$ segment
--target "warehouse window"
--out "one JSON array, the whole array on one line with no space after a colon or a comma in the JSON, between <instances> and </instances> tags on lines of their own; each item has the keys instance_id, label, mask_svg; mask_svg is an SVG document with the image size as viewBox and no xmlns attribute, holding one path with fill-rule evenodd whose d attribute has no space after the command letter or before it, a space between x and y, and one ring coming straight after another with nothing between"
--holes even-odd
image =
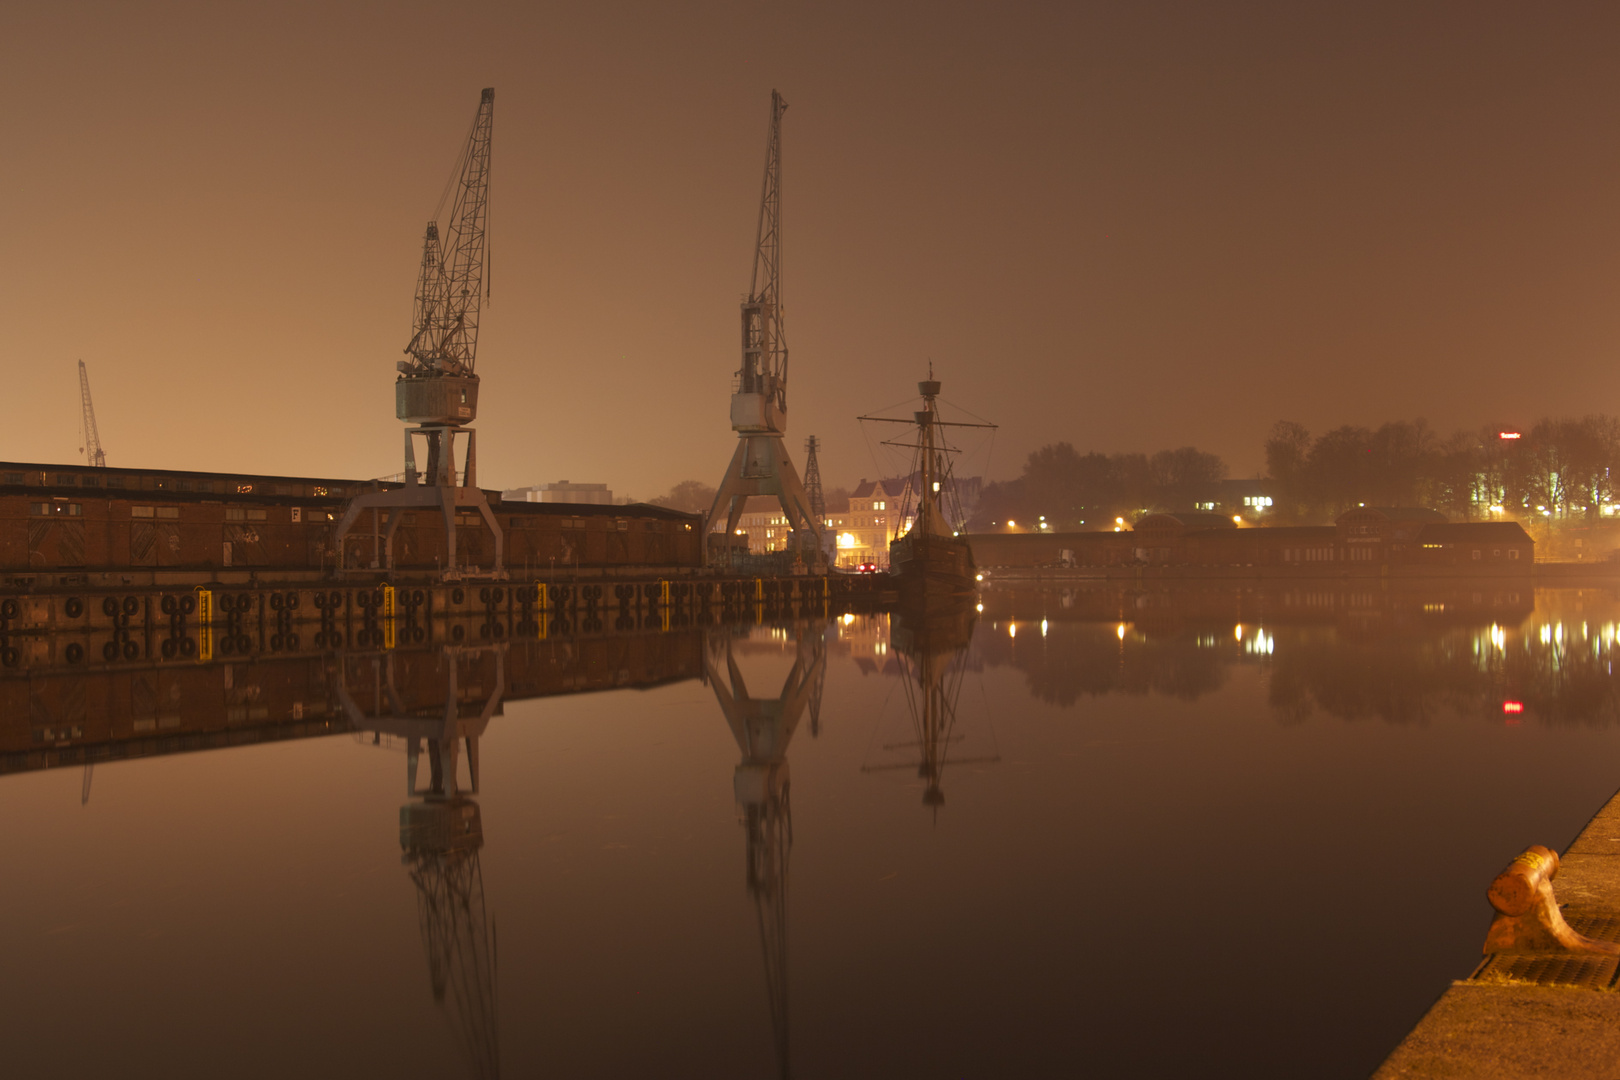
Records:
<instances>
[{"instance_id":1,"label":"warehouse window","mask_svg":"<svg viewBox=\"0 0 1620 1080\"><path fill-rule=\"evenodd\" d=\"M7 473L5 479L6 485L22 485L24 482L24 475L21 473Z\"/></svg>"},{"instance_id":2,"label":"warehouse window","mask_svg":"<svg viewBox=\"0 0 1620 1080\"><path fill-rule=\"evenodd\" d=\"M156 508L156 517L160 519L177 519L179 516L179 508L172 506L161 506Z\"/></svg>"},{"instance_id":3,"label":"warehouse window","mask_svg":"<svg viewBox=\"0 0 1620 1080\"><path fill-rule=\"evenodd\" d=\"M1481 549L1473 549L1472 554L1472 560L1480 560L1482 556Z\"/></svg>"},{"instance_id":4,"label":"warehouse window","mask_svg":"<svg viewBox=\"0 0 1620 1080\"><path fill-rule=\"evenodd\" d=\"M132 506L130 511L132 518L151 518L155 516L154 507L148 506Z\"/></svg>"},{"instance_id":5,"label":"warehouse window","mask_svg":"<svg viewBox=\"0 0 1620 1080\"><path fill-rule=\"evenodd\" d=\"M1520 556L1520 552L1516 549L1509 550L1509 558L1516 561Z\"/></svg>"},{"instance_id":6,"label":"warehouse window","mask_svg":"<svg viewBox=\"0 0 1620 1080\"><path fill-rule=\"evenodd\" d=\"M36 516L45 516L50 514L50 503L30 503L30 514Z\"/></svg>"}]
</instances>

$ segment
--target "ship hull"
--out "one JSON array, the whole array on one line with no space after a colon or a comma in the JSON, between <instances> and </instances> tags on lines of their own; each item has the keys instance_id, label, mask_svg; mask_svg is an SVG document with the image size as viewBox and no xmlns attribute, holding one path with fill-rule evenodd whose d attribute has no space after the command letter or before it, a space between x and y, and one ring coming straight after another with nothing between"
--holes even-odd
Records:
<instances>
[{"instance_id":1,"label":"ship hull","mask_svg":"<svg viewBox=\"0 0 1620 1080\"><path fill-rule=\"evenodd\" d=\"M945 597L966 595L974 590L977 570L966 537L950 537L912 533L890 543L890 570L903 597Z\"/></svg>"}]
</instances>

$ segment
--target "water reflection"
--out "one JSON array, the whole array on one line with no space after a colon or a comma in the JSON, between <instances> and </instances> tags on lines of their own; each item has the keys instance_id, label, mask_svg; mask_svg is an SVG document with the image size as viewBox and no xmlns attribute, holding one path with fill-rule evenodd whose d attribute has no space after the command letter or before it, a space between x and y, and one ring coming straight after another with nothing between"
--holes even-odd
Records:
<instances>
[{"instance_id":1,"label":"water reflection","mask_svg":"<svg viewBox=\"0 0 1620 1080\"><path fill-rule=\"evenodd\" d=\"M441 1012L463 1072L489 1078L514 1065L526 1028L500 1024L500 1007L528 1015L509 935L507 986L500 983L495 916L526 880L505 861L490 864L498 895L486 896L482 860L486 848L480 747L514 701L685 682L694 722L714 737L715 705L737 749L704 759L705 787L729 766L745 864L737 889L733 826L720 822L723 864L701 876L738 906L718 933L744 949L745 964L718 993L741 987L757 1067L790 1076L794 1048L805 1072L842 1031L819 1028L840 989L806 962L806 940L830 914L805 904L814 811L826 800L859 801L880 784L859 773L915 776L924 813L860 814L856 836L838 834L839 821L818 820L834 856L813 863L821 898L872 897L839 861L881 833L889 848L917 855L902 877L937 874L919 894L939 899L924 921L1027 973L1040 935L1059 935L1054 955L1110 947L1049 919L1018 938L1032 896L1069 896L1061 860L1033 879L990 847L1013 847L1038 824L1013 813L1017 784L1045 782L1041 807L1075 836L1137 828L1147 850L1182 842L1178 858L1191 865L1206 837L1198 816L1220 803L1222 788L1169 743L1131 775L1130 726L1168 732L1174 716L1196 711L1199 723L1179 737L1265 740L1240 724L1262 699L1284 724L1325 718L1420 725L1454 713L1494 724L1614 726L1620 715L1613 661L1620 630L1620 603L1608 589L1549 592L1337 588L1131 588L1111 585L1087 590L986 589L977 610L705 626L518 640L137 666L90 672L51 667L0 674L0 772L69 767L82 772L86 798L93 763L344 733L395 754L404 774L398 838L403 870L389 870L381 896L415 904L417 929L399 931L411 994ZM1087 721L1086 702L1107 695L1206 702L1194 711L1140 701L1095 725L1116 739L1076 742L1086 725L1025 723L1022 685L1035 700ZM1001 760L976 718L981 670L998 723L1022 724L1016 760L967 783L965 768ZM790 865L794 840L790 756L819 779L801 794L800 910L789 910ZM1156 805L1196 789L1197 808L1173 834L1151 831ZM1283 878L1305 884L1349 848L1329 834L1312 834L1323 864L1302 863ZM1043 990L1070 1009L1113 997L1081 987L1069 970ZM790 1038L790 913L799 950L799 1043ZM654 753L615 743L613 724L639 707L620 697L597 729L617 754ZM824 692L840 718L819 743L792 743L801 726L819 733ZM867 973L875 983L899 978L855 954L835 957L841 972ZM493 859L525 822L502 802ZM970 1002L943 1000L937 1023L960 1024ZM1206 832L1270 826L1230 814ZM933 817L942 843L926 850L914 838ZM545 967L543 981L577 992L569 972ZM949 802L983 797L972 816L944 812ZM1059 757L1088 779L1051 780ZM385 791L373 810L383 818L398 805ZM1319 723L1303 733L1366 734ZM840 769L850 778L842 791L822 787ZM559 761L532 758L524 768L558 770ZM1209 703L1229 686L1230 711ZM890 950L888 923L870 934ZM953 909L974 889L971 916ZM973 830L998 839L975 850ZM993 948L975 937L993 922ZM1034 989L1018 1008L1032 1016ZM1315 903L1299 883L1298 906ZM1202 971L1228 962L1217 952Z\"/></svg>"},{"instance_id":2,"label":"water reflection","mask_svg":"<svg viewBox=\"0 0 1620 1080\"><path fill-rule=\"evenodd\" d=\"M973 648L986 665L1022 671L1034 698L1063 708L1100 695L1154 693L1194 701L1220 690L1235 667L1259 665L1266 670L1269 703L1284 722L1300 722L1318 712L1342 720L1374 718L1397 724L1423 723L1444 709L1515 724L1529 718L1549 723L1613 724L1620 716L1613 666L1619 624L1609 589L1544 593L1539 610L1533 593L1523 589L1405 589L1315 585L1308 589L1229 588L993 590L983 598L988 633L979 633Z\"/></svg>"},{"instance_id":3,"label":"water reflection","mask_svg":"<svg viewBox=\"0 0 1620 1080\"><path fill-rule=\"evenodd\" d=\"M808 709L813 731L819 723L820 699L826 668L825 627L821 624L798 623L772 629L773 633L792 634L794 661L776 697L753 697L735 655L739 638L747 634L746 628L712 627L705 631L705 674L742 757L733 777L735 799L746 838L746 885L755 907L764 962L767 998L779 1077L790 1076L787 910L789 858L793 839L787 750L800 721Z\"/></svg>"},{"instance_id":4,"label":"water reflection","mask_svg":"<svg viewBox=\"0 0 1620 1080\"><path fill-rule=\"evenodd\" d=\"M923 785L922 802L936 813L945 802L943 776L953 745L962 739L956 731L957 711L976 619L975 609L969 604L956 607L898 610L891 618L890 642L896 657L896 670L904 688L913 738L908 742L883 744L882 749L887 755L899 751L914 760L862 765L863 773L914 768ZM957 764L998 762L999 754L954 759Z\"/></svg>"},{"instance_id":5,"label":"water reflection","mask_svg":"<svg viewBox=\"0 0 1620 1080\"><path fill-rule=\"evenodd\" d=\"M486 908L480 854L484 844L481 809L471 797L479 792L479 744L506 691L506 644L476 648L449 646L435 653L388 654L341 659L343 677L333 687L352 726L378 744L386 737L404 742L406 753L406 795L412 799L399 809L401 858L416 888L419 920L433 998L446 1012L473 1077L498 1077L500 1061L494 929ZM418 790L420 757L425 744L431 773L426 788ZM462 746L466 750L467 787L461 788L458 764ZM372 712L364 710L355 697L368 691Z\"/></svg>"}]
</instances>

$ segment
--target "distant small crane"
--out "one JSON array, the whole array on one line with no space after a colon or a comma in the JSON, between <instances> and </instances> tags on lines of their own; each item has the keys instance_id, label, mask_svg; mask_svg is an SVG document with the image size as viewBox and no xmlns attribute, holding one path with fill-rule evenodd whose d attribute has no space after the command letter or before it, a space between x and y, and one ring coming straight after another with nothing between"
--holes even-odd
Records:
<instances>
[{"instance_id":1,"label":"distant small crane","mask_svg":"<svg viewBox=\"0 0 1620 1080\"><path fill-rule=\"evenodd\" d=\"M90 467L106 467L105 455L99 437L92 401L86 366L81 358L78 365L82 407L82 437L84 445L80 448Z\"/></svg>"}]
</instances>

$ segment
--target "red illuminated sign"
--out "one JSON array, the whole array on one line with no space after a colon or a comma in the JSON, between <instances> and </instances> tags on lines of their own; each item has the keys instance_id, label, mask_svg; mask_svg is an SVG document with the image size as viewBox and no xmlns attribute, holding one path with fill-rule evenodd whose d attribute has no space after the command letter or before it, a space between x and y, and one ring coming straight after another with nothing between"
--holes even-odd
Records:
<instances>
[{"instance_id":1,"label":"red illuminated sign","mask_svg":"<svg viewBox=\"0 0 1620 1080\"><path fill-rule=\"evenodd\" d=\"M1516 701L1504 701L1502 705L1502 710L1504 714L1521 714L1524 710L1524 706L1522 702Z\"/></svg>"},{"instance_id":2,"label":"red illuminated sign","mask_svg":"<svg viewBox=\"0 0 1620 1080\"><path fill-rule=\"evenodd\" d=\"M1516 440L1522 437L1521 433L1516 431L1501 431L1497 434L1500 440Z\"/></svg>"}]
</instances>

